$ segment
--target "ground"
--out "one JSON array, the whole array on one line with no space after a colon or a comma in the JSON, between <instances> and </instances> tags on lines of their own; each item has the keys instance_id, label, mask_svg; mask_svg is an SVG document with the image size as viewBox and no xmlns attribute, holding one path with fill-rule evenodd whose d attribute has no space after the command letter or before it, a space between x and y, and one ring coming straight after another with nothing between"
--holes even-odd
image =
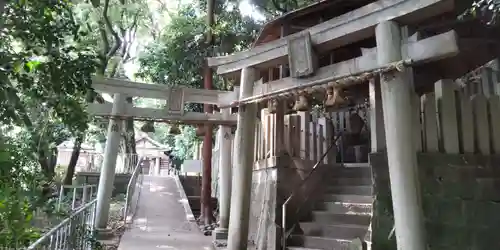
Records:
<instances>
[{"instance_id":1,"label":"ground","mask_svg":"<svg viewBox=\"0 0 500 250\"><path fill-rule=\"evenodd\" d=\"M144 176L143 187L141 193L138 210L133 223L121 238L118 250L145 250L160 249L183 250L197 250L212 249L211 244L212 238L208 236L204 236L194 222L187 221L185 211L180 201L181 199L174 177Z\"/></svg>"}]
</instances>

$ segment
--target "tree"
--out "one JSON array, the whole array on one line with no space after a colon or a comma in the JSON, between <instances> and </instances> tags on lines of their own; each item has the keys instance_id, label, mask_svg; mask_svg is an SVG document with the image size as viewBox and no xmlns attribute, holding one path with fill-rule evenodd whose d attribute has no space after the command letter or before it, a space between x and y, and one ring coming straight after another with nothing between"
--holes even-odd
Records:
<instances>
[{"instance_id":1,"label":"tree","mask_svg":"<svg viewBox=\"0 0 500 250\"><path fill-rule=\"evenodd\" d=\"M170 15L170 22L164 29L161 36L153 43L147 46L139 57L140 70L137 76L152 82L172 86L187 86L195 88L203 88L203 66L208 55L220 55L229 54L248 47L256 36L259 24L247 17L243 17L237 8L231 7L231 2L216 1L216 25L213 31L215 37L214 46L206 45L205 38L206 25L204 9L206 5L202 0L194 5L180 7L178 13ZM175 136L174 155L184 159L190 154L190 142L197 140L193 127L182 128L184 132L182 136ZM227 90L232 87L229 82L217 76L214 76L214 88ZM202 112L202 104L190 104L184 108L189 111Z\"/></svg>"},{"instance_id":2,"label":"tree","mask_svg":"<svg viewBox=\"0 0 500 250\"><path fill-rule=\"evenodd\" d=\"M96 0L92 1L83 1L77 4L73 10L77 21L80 25L79 33L83 36L77 46L89 48L98 56L97 74L106 77L111 77L126 78L124 71L124 65L132 60L131 51L133 47L138 31L149 23L155 21L151 18L151 14L146 0L119 0L115 1L109 0ZM68 166L64 180L65 184L71 185L82 144L85 140L85 134L82 133L75 137L72 155ZM125 123L124 142L125 153L130 156L137 154L136 153L134 122L132 118L128 118ZM88 95L86 102L93 102L95 95ZM132 165L135 165L136 157L128 158ZM127 98L127 102L132 103L132 98ZM98 100L102 103L104 100Z\"/></svg>"},{"instance_id":3,"label":"tree","mask_svg":"<svg viewBox=\"0 0 500 250\"><path fill-rule=\"evenodd\" d=\"M315 0L273 0L269 1L265 0L251 0L249 3L257 7L257 10L264 14L268 19L275 18L284 14L291 11L301 8L319 1Z\"/></svg>"},{"instance_id":4,"label":"tree","mask_svg":"<svg viewBox=\"0 0 500 250\"><path fill-rule=\"evenodd\" d=\"M0 76L1 84L0 88L4 97L0 103L2 123L19 126L25 129L30 138L30 145L32 150L37 153L37 159L48 178L53 174L55 144L58 140L49 137L60 136L55 132L65 130L56 124L64 124L66 129L74 133L82 132L86 126L86 116L83 104L84 98L91 84L90 77L94 70L95 59L90 52L73 46L77 33L78 27L73 18L70 4L65 2L55 3L49 1L23 2L15 2L7 5L5 10L4 28L0 35L2 42L1 50L0 65L4 65Z\"/></svg>"},{"instance_id":5,"label":"tree","mask_svg":"<svg viewBox=\"0 0 500 250\"><path fill-rule=\"evenodd\" d=\"M84 100L90 88L91 76L95 70L96 59L88 49L75 47L79 39L78 28L72 12L73 5L68 1L38 0L40 1L13 1L1 6L3 10L0 20L0 90L0 104L0 162L2 166L0 176L0 244L10 249L25 246L39 234L31 228L31 219L34 211L47 200L45 184L52 180L54 173L55 159L57 155L56 145L69 137L83 132L87 126L87 117L84 107Z\"/></svg>"},{"instance_id":6,"label":"tree","mask_svg":"<svg viewBox=\"0 0 500 250\"><path fill-rule=\"evenodd\" d=\"M476 18L480 20L489 25L493 25L498 21L500 9L500 0L480 0L476 1L461 1L458 8L461 9L466 8L462 15L459 16L459 18Z\"/></svg>"}]
</instances>

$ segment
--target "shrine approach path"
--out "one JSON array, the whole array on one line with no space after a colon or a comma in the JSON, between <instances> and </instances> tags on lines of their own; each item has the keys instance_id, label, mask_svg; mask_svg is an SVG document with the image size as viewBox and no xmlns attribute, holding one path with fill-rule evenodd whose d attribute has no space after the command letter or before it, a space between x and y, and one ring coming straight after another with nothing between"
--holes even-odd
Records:
<instances>
[{"instance_id":1,"label":"shrine approach path","mask_svg":"<svg viewBox=\"0 0 500 250\"><path fill-rule=\"evenodd\" d=\"M180 195L174 177L144 176L137 212L134 221L121 238L118 250L151 250L156 249L183 250L207 250L212 249L211 244L212 237L204 236L199 229L195 222L189 222L186 218L186 214L182 204Z\"/></svg>"}]
</instances>

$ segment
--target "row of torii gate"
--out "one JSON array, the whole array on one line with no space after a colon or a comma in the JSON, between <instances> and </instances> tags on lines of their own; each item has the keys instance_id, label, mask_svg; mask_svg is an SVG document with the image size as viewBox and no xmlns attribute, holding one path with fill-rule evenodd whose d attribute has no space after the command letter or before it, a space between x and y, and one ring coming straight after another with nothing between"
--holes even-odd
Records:
<instances>
[{"instance_id":1,"label":"row of torii gate","mask_svg":"<svg viewBox=\"0 0 500 250\"><path fill-rule=\"evenodd\" d=\"M110 119L97 204L97 227L106 228L115 166L121 130L121 120L131 117L135 119L178 124L219 124L222 134L231 133L231 125L237 127L234 140L235 162L231 164L231 142L229 138L221 141L220 171L222 172L219 185L221 189L219 232L228 232L228 249L233 250L247 249L249 222L249 211L254 153L254 138L258 104L267 102L271 105L280 105L288 99L325 91L334 105L338 88L367 83L372 79L380 76L380 89L370 88L370 109L383 109L383 118L380 112L370 112L372 121L384 121L392 194L398 249L411 250L426 250L422 210L419 200L417 177L414 170L416 166L416 150L411 142L413 136L410 94L413 90L411 67L455 56L460 52L457 34L453 30L423 39L404 38L402 34L403 27L397 22L404 17L405 22L420 21L455 8L448 0L381 0L350 13L312 27L301 32L233 55L208 59L209 66L217 69L218 75L240 75L240 86L233 91L207 90L138 83L123 80L95 78L92 85L95 91L113 94L113 104L89 104L89 112L95 116L106 117ZM376 48L366 49L360 57L317 68L315 62L315 46L331 46L331 49L369 37L376 36ZM281 62L288 57L292 76L262 84L258 78L258 69L275 62ZM126 103L125 98L135 96L166 100L166 109L137 108ZM185 103L198 103L216 105L221 109L220 113L209 114L205 113L185 112L183 108ZM381 129L372 129L372 145L376 141ZM230 114L231 107L238 107L238 114ZM283 115L282 110L278 108L277 115Z\"/></svg>"}]
</instances>

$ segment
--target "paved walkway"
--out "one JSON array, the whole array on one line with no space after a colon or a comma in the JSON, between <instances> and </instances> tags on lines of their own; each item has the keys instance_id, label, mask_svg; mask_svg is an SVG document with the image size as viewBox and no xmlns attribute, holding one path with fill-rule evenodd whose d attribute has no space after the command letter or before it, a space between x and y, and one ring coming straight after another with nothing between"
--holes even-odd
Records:
<instances>
[{"instance_id":1,"label":"paved walkway","mask_svg":"<svg viewBox=\"0 0 500 250\"><path fill-rule=\"evenodd\" d=\"M139 203L139 207L134 222L131 226L131 229L127 230L121 239L118 250L148 250L159 249L182 250L210 250L212 237L203 235L194 222L188 222L186 218L186 214L182 204L180 202L180 196L174 177L166 177L144 176L143 186Z\"/></svg>"}]
</instances>

